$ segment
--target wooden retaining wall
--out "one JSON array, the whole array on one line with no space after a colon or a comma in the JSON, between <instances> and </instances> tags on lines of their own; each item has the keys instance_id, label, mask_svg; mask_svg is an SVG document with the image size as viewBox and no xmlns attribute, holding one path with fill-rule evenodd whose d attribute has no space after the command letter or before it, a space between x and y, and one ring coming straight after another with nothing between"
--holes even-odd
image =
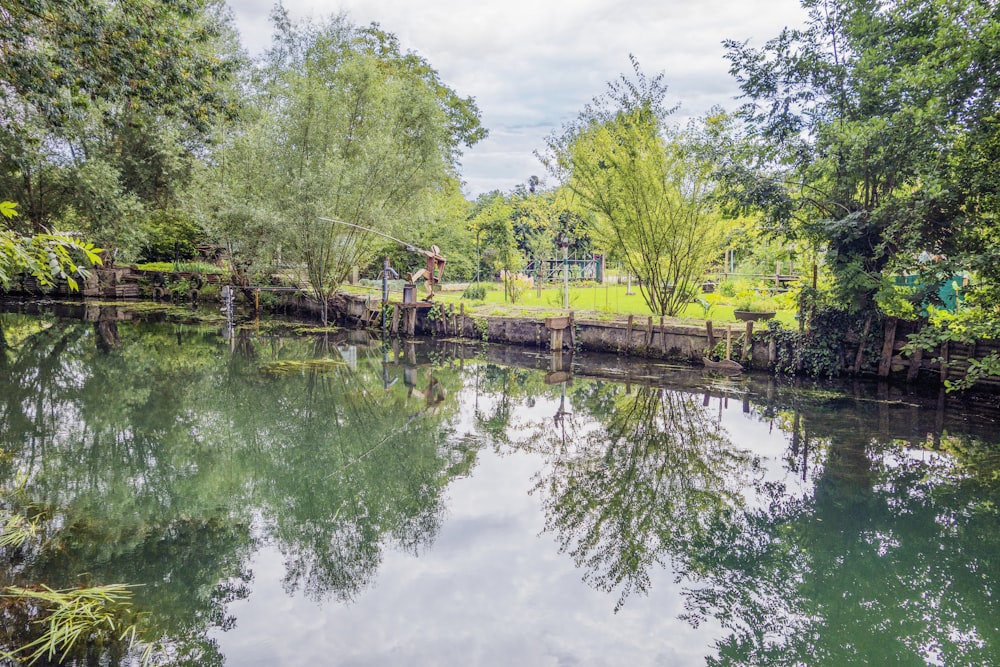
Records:
<instances>
[{"instance_id":1,"label":"wooden retaining wall","mask_svg":"<svg viewBox=\"0 0 1000 667\"><path fill-rule=\"evenodd\" d=\"M707 350L726 340L727 332L733 343L733 359L751 370L773 370L777 352L759 333L761 325L751 332L749 347L740 345L754 324L713 322L711 326L668 323L660 318L630 317L626 322L575 319L563 343L567 348L682 362L700 366ZM909 333L916 331L918 323L888 320L882 328L867 335L883 346L877 371L857 365L858 351L865 343L856 336L845 341L842 351L842 372L908 381L937 382L964 377L971 359L978 359L1000 350L1000 341L992 340L966 344L947 343L934 350L910 357L902 352ZM420 311L414 333L438 336L451 336L548 349L551 338L544 320L493 316L465 315L464 310L451 307ZM1000 377L982 379L978 384L993 389L1000 389Z\"/></svg>"}]
</instances>

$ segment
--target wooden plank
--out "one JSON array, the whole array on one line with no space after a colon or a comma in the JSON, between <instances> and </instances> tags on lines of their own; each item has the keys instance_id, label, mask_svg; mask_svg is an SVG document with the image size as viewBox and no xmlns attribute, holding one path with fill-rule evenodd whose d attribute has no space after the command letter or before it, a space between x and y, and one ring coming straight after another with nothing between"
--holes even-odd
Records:
<instances>
[{"instance_id":1,"label":"wooden plank","mask_svg":"<svg viewBox=\"0 0 1000 667\"><path fill-rule=\"evenodd\" d=\"M888 317L885 322L885 336L878 372L878 376L882 378L888 377L891 367L892 356L898 322L898 317Z\"/></svg>"},{"instance_id":2,"label":"wooden plank","mask_svg":"<svg viewBox=\"0 0 1000 667\"><path fill-rule=\"evenodd\" d=\"M753 321L746 321L745 336L740 362L746 363L750 355L752 344Z\"/></svg>"},{"instance_id":3,"label":"wooden plank","mask_svg":"<svg viewBox=\"0 0 1000 667\"><path fill-rule=\"evenodd\" d=\"M856 375L859 373L862 364L865 345L870 329L872 320L871 315L866 319L859 342L854 364L852 368L852 373Z\"/></svg>"},{"instance_id":4,"label":"wooden plank","mask_svg":"<svg viewBox=\"0 0 1000 667\"><path fill-rule=\"evenodd\" d=\"M914 352L910 359L909 368L907 372L907 381L911 382L917 379L920 370L923 362L923 349L918 347Z\"/></svg>"},{"instance_id":5,"label":"wooden plank","mask_svg":"<svg viewBox=\"0 0 1000 667\"><path fill-rule=\"evenodd\" d=\"M940 357L940 380L942 384L948 379L949 347L949 342L945 341L942 346Z\"/></svg>"}]
</instances>

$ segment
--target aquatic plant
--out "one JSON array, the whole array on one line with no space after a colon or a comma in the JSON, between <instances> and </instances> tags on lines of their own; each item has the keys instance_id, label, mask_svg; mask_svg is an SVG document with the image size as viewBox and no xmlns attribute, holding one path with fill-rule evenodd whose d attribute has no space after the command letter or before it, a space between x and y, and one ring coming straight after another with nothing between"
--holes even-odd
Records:
<instances>
[{"instance_id":1,"label":"aquatic plant","mask_svg":"<svg viewBox=\"0 0 1000 667\"><path fill-rule=\"evenodd\" d=\"M32 625L45 629L35 639L9 651L0 651L1 658L32 664L42 659L64 661L84 643L110 638L122 643L125 652L137 645L136 624L124 622L132 613L130 608L131 588L121 583L101 586L63 590L54 590L44 585L36 588L7 587L1 597L13 599L31 620ZM153 648L148 645L141 659L142 664L147 664Z\"/></svg>"}]
</instances>

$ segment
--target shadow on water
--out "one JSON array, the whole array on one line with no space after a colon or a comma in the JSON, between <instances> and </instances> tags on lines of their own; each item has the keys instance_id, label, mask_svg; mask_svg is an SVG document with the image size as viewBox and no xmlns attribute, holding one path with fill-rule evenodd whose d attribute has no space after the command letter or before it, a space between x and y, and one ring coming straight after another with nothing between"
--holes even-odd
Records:
<instances>
[{"instance_id":1,"label":"shadow on water","mask_svg":"<svg viewBox=\"0 0 1000 667\"><path fill-rule=\"evenodd\" d=\"M502 456L525 454L539 459L531 490L558 549L577 566L586 585L609 595L608 613L625 609L636 596L652 595L664 571L683 586L684 622L721 624L724 636L706 648L708 664L1000 664L996 606L1000 461L995 412L948 397L864 383L792 383L767 377L727 380L693 370L592 355L554 357L531 350L436 340L383 343L357 331L293 337L239 329L227 338L219 328L171 319L152 323L99 314L73 321L50 315L0 314L0 474L4 513L30 513L43 519L39 533L25 546L1 548L0 584L63 587L118 582L136 584L133 605L145 615L141 635L187 664L224 664L215 636L237 622L228 609L254 589L253 555L265 545L278 550L284 562L283 589L328 604L351 604L370 590L388 551L421 555L432 549L448 515L445 488L473 475L484 447ZM0 643L9 648L33 637L33 625L7 625Z\"/></svg>"}]
</instances>

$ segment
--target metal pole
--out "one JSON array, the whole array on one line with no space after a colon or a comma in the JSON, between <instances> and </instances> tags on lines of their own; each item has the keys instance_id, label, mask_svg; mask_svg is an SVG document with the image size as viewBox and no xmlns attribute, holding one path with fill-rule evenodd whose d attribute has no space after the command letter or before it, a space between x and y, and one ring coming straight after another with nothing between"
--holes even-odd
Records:
<instances>
[{"instance_id":1,"label":"metal pole","mask_svg":"<svg viewBox=\"0 0 1000 667\"><path fill-rule=\"evenodd\" d=\"M381 320L381 324L383 331L386 328L387 306L389 298L388 277L390 268L389 257L385 256L382 276L382 297Z\"/></svg>"},{"instance_id":2,"label":"metal pole","mask_svg":"<svg viewBox=\"0 0 1000 667\"><path fill-rule=\"evenodd\" d=\"M564 291L563 308L567 310L569 306L568 281L568 244L563 244L563 257L564 279Z\"/></svg>"}]
</instances>

